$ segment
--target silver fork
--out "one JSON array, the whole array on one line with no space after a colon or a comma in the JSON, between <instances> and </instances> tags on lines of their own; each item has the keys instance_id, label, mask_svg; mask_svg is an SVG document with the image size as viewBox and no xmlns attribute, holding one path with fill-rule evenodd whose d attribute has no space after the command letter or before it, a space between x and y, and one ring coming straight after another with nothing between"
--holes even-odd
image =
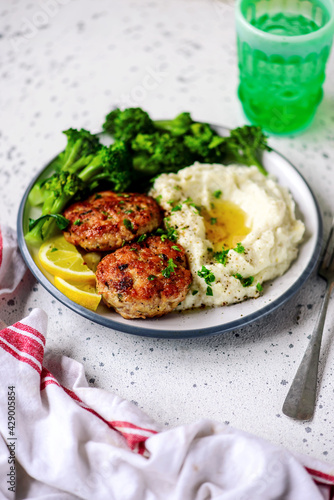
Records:
<instances>
[{"instance_id":1,"label":"silver fork","mask_svg":"<svg viewBox=\"0 0 334 500\"><path fill-rule=\"evenodd\" d=\"M325 320L329 299L334 286L334 219L333 219L331 228L327 243L319 267L318 274L327 281L326 290L322 305L309 344L284 402L282 410L285 415L298 420L310 420L314 413L316 398L317 382L319 358L321 343Z\"/></svg>"}]
</instances>

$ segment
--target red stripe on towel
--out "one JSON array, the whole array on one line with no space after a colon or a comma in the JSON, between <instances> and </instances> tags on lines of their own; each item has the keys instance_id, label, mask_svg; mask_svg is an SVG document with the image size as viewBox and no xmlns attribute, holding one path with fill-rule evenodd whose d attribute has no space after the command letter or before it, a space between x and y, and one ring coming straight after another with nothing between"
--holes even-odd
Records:
<instances>
[{"instance_id":1,"label":"red stripe on towel","mask_svg":"<svg viewBox=\"0 0 334 500\"><path fill-rule=\"evenodd\" d=\"M145 442L148 438L147 436L143 436L140 432L140 430L154 434L158 433L157 431L137 426L129 422L119 421L108 421L105 419L94 410L86 406L84 402L79 398L75 392L59 384L52 374L47 369L43 367L41 382L41 390L45 389L46 386L50 384L54 384L60 387L75 401L85 410L89 411L91 413L107 424L109 428L121 434L125 439L130 449L142 455L146 454ZM139 430L135 433L128 433L115 427L118 427ZM47 380L44 378L50 378Z\"/></svg>"},{"instance_id":2,"label":"red stripe on towel","mask_svg":"<svg viewBox=\"0 0 334 500\"><path fill-rule=\"evenodd\" d=\"M39 338L43 343L45 346L45 337L37 330L33 328L28 325L24 324L20 322L18 322L13 325L13 326L25 332L31 333L32 334Z\"/></svg>"},{"instance_id":3,"label":"red stripe on towel","mask_svg":"<svg viewBox=\"0 0 334 500\"><path fill-rule=\"evenodd\" d=\"M41 391L45 389L46 386L50 384L54 384L60 387L62 387L61 386L52 374L44 367L42 369L41 378L41 382L40 389ZM45 380L46 377L50 377L50 379L49 380Z\"/></svg>"},{"instance_id":4,"label":"red stripe on towel","mask_svg":"<svg viewBox=\"0 0 334 500\"><path fill-rule=\"evenodd\" d=\"M2 341L1 342L1 337L0 340L0 347L1 347L7 352L20 361L22 361L28 364L32 367L33 367L40 375L41 371L38 365L32 360L21 355L15 351L9 346Z\"/></svg>"},{"instance_id":5,"label":"red stripe on towel","mask_svg":"<svg viewBox=\"0 0 334 500\"><path fill-rule=\"evenodd\" d=\"M305 467L305 468L309 474L318 478L320 478L326 481L331 484L334 484L334 476L332 475L326 474L320 471L319 471Z\"/></svg>"},{"instance_id":6,"label":"red stripe on towel","mask_svg":"<svg viewBox=\"0 0 334 500\"><path fill-rule=\"evenodd\" d=\"M37 360L41 365L43 360L44 350L43 346L36 340L23 334L21 334L13 330L9 327L10 328L4 328L0 333L0 338L2 338L18 350L29 355Z\"/></svg>"},{"instance_id":7,"label":"red stripe on towel","mask_svg":"<svg viewBox=\"0 0 334 500\"><path fill-rule=\"evenodd\" d=\"M157 431L151 429L140 427L128 422L120 421L112 421L111 424L116 427L125 427L135 429L140 431L140 430L148 432L150 432L153 434L157 434Z\"/></svg>"},{"instance_id":8,"label":"red stripe on towel","mask_svg":"<svg viewBox=\"0 0 334 500\"><path fill-rule=\"evenodd\" d=\"M120 431L117 429L115 429L119 432L124 436L130 448L133 449L138 445L141 443L145 444L144 443L148 438L147 436L143 436L138 434L129 434L125 432Z\"/></svg>"}]
</instances>

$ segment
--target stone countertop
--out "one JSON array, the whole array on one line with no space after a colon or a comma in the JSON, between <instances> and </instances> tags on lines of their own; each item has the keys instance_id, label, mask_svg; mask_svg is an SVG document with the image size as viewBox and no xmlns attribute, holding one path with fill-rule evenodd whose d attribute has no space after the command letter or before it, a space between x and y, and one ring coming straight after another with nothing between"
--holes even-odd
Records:
<instances>
[{"instance_id":1,"label":"stone countertop","mask_svg":"<svg viewBox=\"0 0 334 500\"><path fill-rule=\"evenodd\" d=\"M182 111L189 110L195 119L234 127L246 123L237 96L237 66L232 2L213 0L154 0L148 1L112 0L42 0L37 4L28 0L14 0L8 5L3 2L0 7L0 80L1 122L0 127L1 221L15 227L19 203L32 176L65 146L61 131L70 127L99 131L105 115L115 106L143 106L154 118L171 117ZM284 416L281 410L287 391L307 345L324 291L324 282L314 274L291 300L271 314L244 328L213 337L182 340L171 340L144 338L118 332L94 324L71 311L55 299L28 273L14 295L0 298L1 317L8 325L26 316L33 307L43 307L49 318L47 349L73 357L83 363L90 385L102 387L132 401L167 428L205 418L214 419L256 434L292 450L334 463L334 381L333 377L334 349L333 342L334 306L330 304L324 335L320 365L320 383L315 416L311 422L296 422ZM271 137L269 143L293 163L309 183L319 203L327 232L334 209L333 168L334 146L334 60L333 53L328 66L325 94L313 124L306 132L295 137Z\"/></svg>"}]
</instances>

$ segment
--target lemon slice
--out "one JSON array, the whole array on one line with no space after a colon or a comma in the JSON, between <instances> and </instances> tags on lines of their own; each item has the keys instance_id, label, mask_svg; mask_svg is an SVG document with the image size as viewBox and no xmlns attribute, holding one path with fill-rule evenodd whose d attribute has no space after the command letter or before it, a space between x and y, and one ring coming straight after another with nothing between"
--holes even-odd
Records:
<instances>
[{"instance_id":1,"label":"lemon slice","mask_svg":"<svg viewBox=\"0 0 334 500\"><path fill-rule=\"evenodd\" d=\"M76 282L83 282L95 284L95 275L85 264L83 258L75 246L66 241L62 235L58 235L43 243L39 250L39 260L44 269L51 273L52 275Z\"/></svg>"},{"instance_id":2,"label":"lemon slice","mask_svg":"<svg viewBox=\"0 0 334 500\"><path fill-rule=\"evenodd\" d=\"M100 303L101 297L100 295L96 293L95 287L88 283L75 283L66 281L58 276L54 276L54 283L56 288L73 301L78 304L93 311L95 311Z\"/></svg>"}]
</instances>

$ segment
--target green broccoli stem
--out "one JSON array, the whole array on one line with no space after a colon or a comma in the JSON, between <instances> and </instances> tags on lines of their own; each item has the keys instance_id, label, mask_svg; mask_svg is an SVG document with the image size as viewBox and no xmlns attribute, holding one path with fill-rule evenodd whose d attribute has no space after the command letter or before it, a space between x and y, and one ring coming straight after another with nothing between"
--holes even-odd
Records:
<instances>
[{"instance_id":1,"label":"green broccoli stem","mask_svg":"<svg viewBox=\"0 0 334 500\"><path fill-rule=\"evenodd\" d=\"M100 154L97 154L89 164L78 174L77 174L80 179L85 183L88 183L91 179L94 176L100 173L100 172L103 168L102 158Z\"/></svg>"},{"instance_id":2,"label":"green broccoli stem","mask_svg":"<svg viewBox=\"0 0 334 500\"><path fill-rule=\"evenodd\" d=\"M39 218L33 228L29 230L25 237L26 242L34 246L38 246L45 240L52 236L56 233L57 227L56 220L50 217L54 214L49 214ZM48 217L47 219L44 217Z\"/></svg>"},{"instance_id":3,"label":"green broccoli stem","mask_svg":"<svg viewBox=\"0 0 334 500\"><path fill-rule=\"evenodd\" d=\"M257 167L261 173L265 176L269 175L268 174L268 173L260 162L255 158L254 159L254 166L258 166Z\"/></svg>"},{"instance_id":4,"label":"green broccoli stem","mask_svg":"<svg viewBox=\"0 0 334 500\"><path fill-rule=\"evenodd\" d=\"M62 170L68 170L75 158L76 158L81 147L81 142L79 141L77 141L71 149L69 153L62 166Z\"/></svg>"},{"instance_id":5,"label":"green broccoli stem","mask_svg":"<svg viewBox=\"0 0 334 500\"><path fill-rule=\"evenodd\" d=\"M75 160L78 156L82 147L82 140L77 140L71 149L61 168L62 170L67 171L74 173L81 167L89 162L93 155L85 156L81 157L77 160Z\"/></svg>"},{"instance_id":6,"label":"green broccoli stem","mask_svg":"<svg viewBox=\"0 0 334 500\"><path fill-rule=\"evenodd\" d=\"M41 205L44 201L45 197L44 199L43 189L41 185L41 182L39 182L34 185L29 194L28 199L29 202L31 206L37 206Z\"/></svg>"},{"instance_id":7,"label":"green broccoli stem","mask_svg":"<svg viewBox=\"0 0 334 500\"><path fill-rule=\"evenodd\" d=\"M58 196L52 192L44 201L42 209L42 216L33 228L33 229L28 232L25 239L31 244L35 245L39 244L44 240L51 236L55 232L56 226L55 220L51 218L45 219L44 216L60 214L65 208L68 203L73 197L75 193L71 191L71 194L62 194ZM93 160L90 165L84 168L78 176L86 185L88 182L103 169L100 155L97 155Z\"/></svg>"},{"instance_id":8,"label":"green broccoli stem","mask_svg":"<svg viewBox=\"0 0 334 500\"><path fill-rule=\"evenodd\" d=\"M25 235L25 239L27 243L31 245L36 246L40 245L42 241L52 235L56 228L55 220L51 220L47 221L44 219L40 219L34 227ZM48 223L46 226L46 221Z\"/></svg>"},{"instance_id":9,"label":"green broccoli stem","mask_svg":"<svg viewBox=\"0 0 334 500\"><path fill-rule=\"evenodd\" d=\"M86 156L79 159L67 168L65 164L62 168L63 171L67 171L75 174L83 168L90 164L93 159L94 159L94 155L92 154L87 156Z\"/></svg>"},{"instance_id":10,"label":"green broccoli stem","mask_svg":"<svg viewBox=\"0 0 334 500\"><path fill-rule=\"evenodd\" d=\"M56 216L60 214L64 209L69 201L72 197L72 195L64 195L59 197L50 196L45 200L42 211L42 216L36 221L36 225L30 230L28 232L25 237L27 242L33 245L39 245L43 241L52 236L55 232L57 227L56 220L51 216Z\"/></svg>"},{"instance_id":11,"label":"green broccoli stem","mask_svg":"<svg viewBox=\"0 0 334 500\"><path fill-rule=\"evenodd\" d=\"M73 196L72 194L67 195L63 194L63 195L56 197L58 196L51 195L46 199L43 205L42 211L42 215L54 214L58 214L63 211L67 204Z\"/></svg>"},{"instance_id":12,"label":"green broccoli stem","mask_svg":"<svg viewBox=\"0 0 334 500\"><path fill-rule=\"evenodd\" d=\"M70 221L63 216L59 214L48 214L43 216L36 220L29 219L29 231L25 237L27 242L33 245L39 245L41 242L41 240L48 238L54 233L56 226L62 230L66 228ZM45 222L50 222L48 223L45 230Z\"/></svg>"},{"instance_id":13,"label":"green broccoli stem","mask_svg":"<svg viewBox=\"0 0 334 500\"><path fill-rule=\"evenodd\" d=\"M171 126L172 120L157 120L153 122L158 129L166 130L169 131L171 130Z\"/></svg>"},{"instance_id":14,"label":"green broccoli stem","mask_svg":"<svg viewBox=\"0 0 334 500\"><path fill-rule=\"evenodd\" d=\"M64 191L59 195L57 191L51 191L44 201L42 208L42 215L34 223L33 227L29 229L29 230L25 237L29 243L35 245L39 244L48 237L52 236L56 228L55 220L62 219L61 213L72 198L80 189L79 183L77 186L73 186L70 192L66 193Z\"/></svg>"}]
</instances>

